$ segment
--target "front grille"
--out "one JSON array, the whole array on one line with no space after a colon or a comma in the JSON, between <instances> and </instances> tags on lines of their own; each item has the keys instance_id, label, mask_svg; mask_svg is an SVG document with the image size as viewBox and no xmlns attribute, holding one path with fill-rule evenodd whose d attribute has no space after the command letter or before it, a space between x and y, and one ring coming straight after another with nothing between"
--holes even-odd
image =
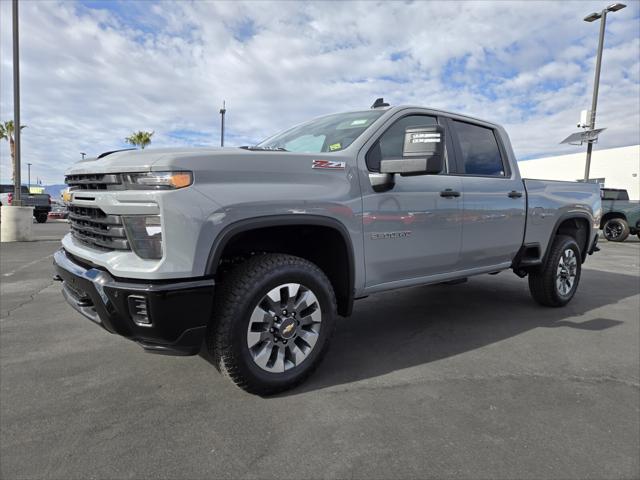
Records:
<instances>
[{"instance_id":1,"label":"front grille","mask_svg":"<svg viewBox=\"0 0 640 480\"><path fill-rule=\"evenodd\" d=\"M113 190L122 189L122 181L120 175L116 174L84 174L80 175L67 175L64 182L75 190Z\"/></svg>"},{"instance_id":2,"label":"front grille","mask_svg":"<svg viewBox=\"0 0 640 480\"><path fill-rule=\"evenodd\" d=\"M122 218L118 215L108 215L98 208L74 206L69 206L69 218L72 235L79 241L89 246L103 250L130 250Z\"/></svg>"}]
</instances>

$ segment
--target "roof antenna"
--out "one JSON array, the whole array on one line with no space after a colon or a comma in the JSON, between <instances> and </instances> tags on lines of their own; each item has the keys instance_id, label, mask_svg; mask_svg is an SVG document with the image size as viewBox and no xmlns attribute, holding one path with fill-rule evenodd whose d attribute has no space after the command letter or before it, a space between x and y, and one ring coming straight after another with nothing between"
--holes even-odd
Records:
<instances>
[{"instance_id":1,"label":"roof antenna","mask_svg":"<svg viewBox=\"0 0 640 480\"><path fill-rule=\"evenodd\" d=\"M388 107L391 105L390 104L383 101L385 100L381 97L379 98L377 98L371 107L373 109L384 107Z\"/></svg>"}]
</instances>

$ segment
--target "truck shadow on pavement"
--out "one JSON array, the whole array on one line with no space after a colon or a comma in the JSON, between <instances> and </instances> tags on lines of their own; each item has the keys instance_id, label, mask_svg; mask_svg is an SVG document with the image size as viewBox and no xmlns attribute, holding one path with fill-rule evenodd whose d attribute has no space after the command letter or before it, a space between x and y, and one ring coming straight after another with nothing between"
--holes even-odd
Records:
<instances>
[{"instance_id":1,"label":"truck shadow on pavement","mask_svg":"<svg viewBox=\"0 0 640 480\"><path fill-rule=\"evenodd\" d=\"M600 317L604 312L594 312L582 321L578 317L603 307L640 293L640 285L637 277L584 269L578 292L570 304L562 308L539 307L530 296L526 279L516 282L508 271L496 276L477 277L462 285L440 285L417 287L401 291L382 293L356 302L353 315L347 319L340 318L328 353L318 370L302 386L278 396L287 396L376 377L395 371L432 362L484 347L537 328L576 329L595 333L612 328L624 321ZM639 321L628 317L625 321Z\"/></svg>"}]
</instances>

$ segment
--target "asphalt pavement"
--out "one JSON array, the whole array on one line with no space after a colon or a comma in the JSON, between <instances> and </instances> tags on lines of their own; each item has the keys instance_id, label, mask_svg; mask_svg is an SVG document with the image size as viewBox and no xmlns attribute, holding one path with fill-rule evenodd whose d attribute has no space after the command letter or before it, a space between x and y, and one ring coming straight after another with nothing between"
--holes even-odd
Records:
<instances>
[{"instance_id":1,"label":"asphalt pavement","mask_svg":"<svg viewBox=\"0 0 640 480\"><path fill-rule=\"evenodd\" d=\"M356 302L354 316L341 320L325 362L303 386L271 399L249 395L229 383L202 357L169 357L146 354L136 344L106 333L73 311L61 298L60 285L52 281L51 257L59 241L0 244L0 478L83 478L439 478L568 478L576 479L633 478L640 477L640 243L636 238L621 244L601 243L602 251L587 260L577 295L565 309L540 308L529 296L527 282L508 272L473 278L467 284L420 287L381 294ZM40 238L58 237L67 229L63 223L37 225Z\"/></svg>"}]
</instances>

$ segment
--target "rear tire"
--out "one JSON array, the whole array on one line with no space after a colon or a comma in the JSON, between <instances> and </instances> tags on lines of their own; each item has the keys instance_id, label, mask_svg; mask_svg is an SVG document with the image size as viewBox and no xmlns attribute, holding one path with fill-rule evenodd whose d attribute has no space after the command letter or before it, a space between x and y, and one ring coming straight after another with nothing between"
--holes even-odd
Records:
<instances>
[{"instance_id":1,"label":"rear tire","mask_svg":"<svg viewBox=\"0 0 640 480\"><path fill-rule=\"evenodd\" d=\"M573 297L577 289L581 273L581 254L578 245L573 237L557 235L551 246L545 263L535 271L529 273L529 286L530 292L535 301L544 306L559 307L566 305Z\"/></svg>"},{"instance_id":2,"label":"rear tire","mask_svg":"<svg viewBox=\"0 0 640 480\"><path fill-rule=\"evenodd\" d=\"M40 214L36 214L35 216L37 223L46 223L46 222L48 218L48 214L44 213L38 213Z\"/></svg>"},{"instance_id":3,"label":"rear tire","mask_svg":"<svg viewBox=\"0 0 640 480\"><path fill-rule=\"evenodd\" d=\"M606 222L603 228L603 234L605 238L609 241L616 242L623 242L629 236L630 230L628 223L624 219L620 218L613 218Z\"/></svg>"},{"instance_id":4,"label":"rear tire","mask_svg":"<svg viewBox=\"0 0 640 480\"><path fill-rule=\"evenodd\" d=\"M335 327L336 301L332 286L325 274L314 264L302 258L281 254L256 255L239 265L223 279L216 294L213 319L207 334L207 347L219 371L231 379L234 383L248 392L263 395L269 395L293 388L305 380L317 367L325 354Z\"/></svg>"}]
</instances>

